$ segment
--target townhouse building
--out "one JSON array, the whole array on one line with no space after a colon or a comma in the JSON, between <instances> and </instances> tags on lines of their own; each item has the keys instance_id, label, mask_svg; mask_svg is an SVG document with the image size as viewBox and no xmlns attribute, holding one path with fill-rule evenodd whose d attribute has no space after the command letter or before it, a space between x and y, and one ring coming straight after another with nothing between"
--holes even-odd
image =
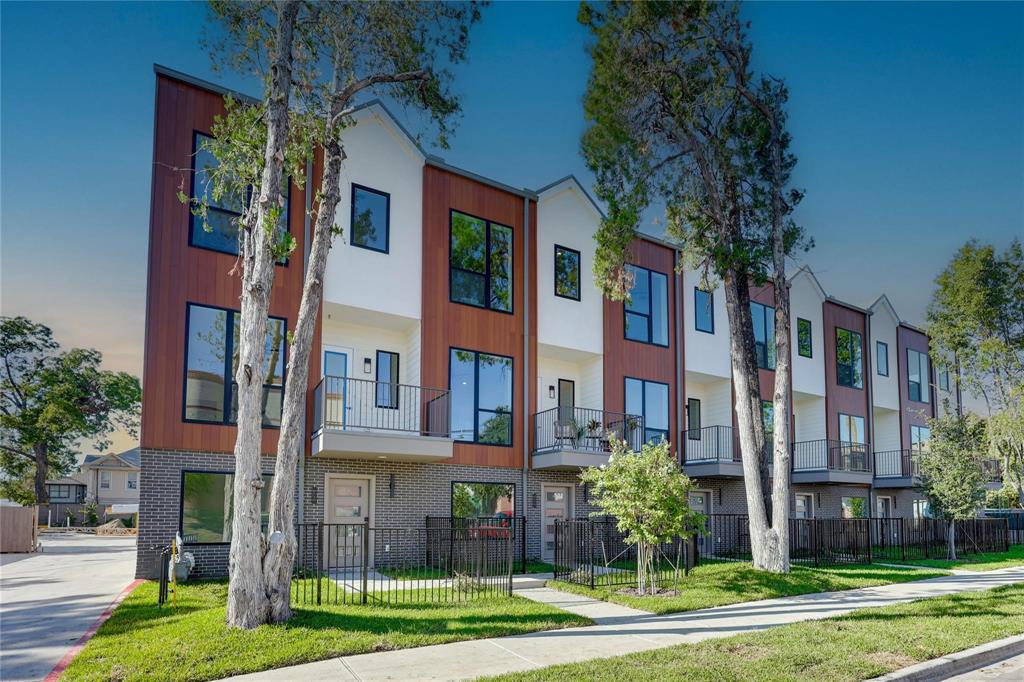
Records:
<instances>
[{"instance_id":1,"label":"townhouse building","mask_svg":"<svg viewBox=\"0 0 1024 682\"><path fill-rule=\"evenodd\" d=\"M735 425L724 297L719 289L707 291L697 272L681 271L678 248L653 237L638 237L627 259L634 284L630 302L613 302L600 295L591 275L601 209L572 175L535 190L513 187L449 165L426 152L379 101L360 106L344 135L347 152L338 222L344 234L331 248L311 365L307 411L308 438L297 485L298 521L422 527L427 516L521 516L526 518L526 554L551 559L555 518L584 517L593 510L588 489L577 481L580 470L606 462L612 437L635 446L665 437L698 488L690 502L708 513L744 513L745 498ZM141 448L141 487L138 576L155 573L159 548L178 531L188 538L202 575L226 573L231 514L233 353L240 285L230 271L237 255L230 220L239 210L226 199L212 207L208 232L176 196L180 186L201 195L203 168L216 162L198 148L223 106L223 88L157 66ZM867 309L836 301L806 267L793 274L793 516L911 515L925 513L915 483L914 453L927 443L926 418L942 408L924 334L901 321L884 295ZM268 338L262 470L272 476L288 345L299 302L310 228L311 191L291 183L283 225L297 239L294 253L277 265ZM773 424L773 288L751 288L765 423ZM318 177L319 158L308 175Z\"/></svg>"}]
</instances>

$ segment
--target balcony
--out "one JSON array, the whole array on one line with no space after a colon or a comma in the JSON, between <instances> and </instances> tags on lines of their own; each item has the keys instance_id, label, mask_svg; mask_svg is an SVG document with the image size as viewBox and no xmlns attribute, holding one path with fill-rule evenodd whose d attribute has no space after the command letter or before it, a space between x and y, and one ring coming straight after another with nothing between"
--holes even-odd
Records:
<instances>
[{"instance_id":1,"label":"balcony","mask_svg":"<svg viewBox=\"0 0 1024 682\"><path fill-rule=\"evenodd\" d=\"M315 386L312 443L313 456L347 459L373 459L410 462L427 462L447 459L453 455L453 441L450 435L450 395L448 390L344 377L326 376Z\"/></svg>"},{"instance_id":2,"label":"balcony","mask_svg":"<svg viewBox=\"0 0 1024 682\"><path fill-rule=\"evenodd\" d=\"M610 454L612 440L625 440L631 449L639 451L643 442L643 419L639 416L586 408L570 407L556 407L534 415L534 448L532 461L534 469L561 470L577 470L606 463Z\"/></svg>"},{"instance_id":3,"label":"balcony","mask_svg":"<svg viewBox=\"0 0 1024 682\"><path fill-rule=\"evenodd\" d=\"M1001 488L1003 484L1003 465L1002 460L993 458L982 460L981 465L986 482L985 487L989 490L997 490Z\"/></svg>"},{"instance_id":4,"label":"balcony","mask_svg":"<svg viewBox=\"0 0 1024 682\"><path fill-rule=\"evenodd\" d=\"M684 472L690 477L743 477L743 472L739 447L735 441L732 427L724 426L710 426L702 428L684 431Z\"/></svg>"},{"instance_id":5,"label":"balcony","mask_svg":"<svg viewBox=\"0 0 1024 682\"><path fill-rule=\"evenodd\" d=\"M919 453L909 449L874 452L874 486L880 488L913 487L920 484L920 465L918 455Z\"/></svg>"},{"instance_id":6,"label":"balcony","mask_svg":"<svg viewBox=\"0 0 1024 682\"><path fill-rule=\"evenodd\" d=\"M847 483L870 484L872 480L872 474L869 444L827 439L796 442L792 444L792 483Z\"/></svg>"}]
</instances>

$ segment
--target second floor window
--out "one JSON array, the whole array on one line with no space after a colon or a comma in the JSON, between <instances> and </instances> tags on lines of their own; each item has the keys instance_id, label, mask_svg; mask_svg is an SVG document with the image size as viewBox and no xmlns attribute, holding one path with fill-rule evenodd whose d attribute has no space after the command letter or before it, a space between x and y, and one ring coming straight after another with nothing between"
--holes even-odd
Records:
<instances>
[{"instance_id":1,"label":"second floor window","mask_svg":"<svg viewBox=\"0 0 1024 682\"><path fill-rule=\"evenodd\" d=\"M125 483L125 489L128 491L137 490L138 486L138 472L131 472L126 474Z\"/></svg>"},{"instance_id":2,"label":"second floor window","mask_svg":"<svg viewBox=\"0 0 1024 682\"><path fill-rule=\"evenodd\" d=\"M876 341L876 357L877 373L881 376L889 376L888 345L884 342L880 341Z\"/></svg>"},{"instance_id":3,"label":"second floor window","mask_svg":"<svg viewBox=\"0 0 1024 682\"><path fill-rule=\"evenodd\" d=\"M758 368L769 370L774 370L776 366L776 352L774 318L775 308L751 301L750 305L752 318Z\"/></svg>"},{"instance_id":4,"label":"second floor window","mask_svg":"<svg viewBox=\"0 0 1024 682\"><path fill-rule=\"evenodd\" d=\"M687 416L688 439L692 440L701 440L701 403L699 399L691 398L687 400L687 406L686 410Z\"/></svg>"},{"instance_id":5,"label":"second floor window","mask_svg":"<svg viewBox=\"0 0 1024 682\"><path fill-rule=\"evenodd\" d=\"M812 325L811 321L801 318L797 318L797 340L798 354L803 357L812 358Z\"/></svg>"},{"instance_id":6,"label":"second floor window","mask_svg":"<svg viewBox=\"0 0 1024 682\"><path fill-rule=\"evenodd\" d=\"M513 310L513 285L512 281L513 265L513 245L511 228L458 212L451 211L450 253L450 299L454 302L509 313Z\"/></svg>"},{"instance_id":7,"label":"second floor window","mask_svg":"<svg viewBox=\"0 0 1024 682\"><path fill-rule=\"evenodd\" d=\"M708 291L695 287L694 291L695 303L694 308L695 330L704 332L714 334L714 319L713 292Z\"/></svg>"},{"instance_id":8,"label":"second floor window","mask_svg":"<svg viewBox=\"0 0 1024 682\"><path fill-rule=\"evenodd\" d=\"M938 384L940 389L948 392L950 389L950 378L949 371L943 368L938 374Z\"/></svg>"},{"instance_id":9,"label":"second floor window","mask_svg":"<svg viewBox=\"0 0 1024 682\"><path fill-rule=\"evenodd\" d=\"M376 356L376 372L375 403L376 407L383 408L397 409L399 405L399 353L378 350Z\"/></svg>"},{"instance_id":10,"label":"second floor window","mask_svg":"<svg viewBox=\"0 0 1024 682\"><path fill-rule=\"evenodd\" d=\"M863 417L844 414L839 414L839 437L841 441L849 443L856 443L861 444L866 443L865 421Z\"/></svg>"},{"instance_id":11,"label":"second floor window","mask_svg":"<svg viewBox=\"0 0 1024 682\"><path fill-rule=\"evenodd\" d=\"M353 183L350 231L352 245L384 253L389 253L390 194Z\"/></svg>"},{"instance_id":12,"label":"second floor window","mask_svg":"<svg viewBox=\"0 0 1024 682\"><path fill-rule=\"evenodd\" d=\"M910 425L911 449L915 451L922 451L926 449L928 441L930 437L930 430L928 427L916 425Z\"/></svg>"},{"instance_id":13,"label":"second floor window","mask_svg":"<svg viewBox=\"0 0 1024 682\"><path fill-rule=\"evenodd\" d=\"M625 413L642 416L644 421L644 441L649 442L658 442L663 438L668 439L669 419L669 386L665 383L644 380L626 377L625 382Z\"/></svg>"},{"instance_id":14,"label":"second floor window","mask_svg":"<svg viewBox=\"0 0 1024 682\"><path fill-rule=\"evenodd\" d=\"M454 440L494 445L512 446L513 359L509 357L453 348L450 352L451 434Z\"/></svg>"},{"instance_id":15,"label":"second floor window","mask_svg":"<svg viewBox=\"0 0 1024 682\"><path fill-rule=\"evenodd\" d=\"M836 355L837 381L839 385L858 389L863 388L862 353L862 337L860 333L837 327L836 332Z\"/></svg>"},{"instance_id":16,"label":"second floor window","mask_svg":"<svg viewBox=\"0 0 1024 682\"><path fill-rule=\"evenodd\" d=\"M625 331L625 338L634 341L668 347L668 288L667 275L627 263L626 268L633 280L633 286L630 292L630 299L624 303Z\"/></svg>"},{"instance_id":17,"label":"second floor window","mask_svg":"<svg viewBox=\"0 0 1024 682\"><path fill-rule=\"evenodd\" d=\"M555 245L554 258L554 292L556 296L571 299L578 301L581 299L580 278L580 252L563 246Z\"/></svg>"},{"instance_id":18,"label":"second floor window","mask_svg":"<svg viewBox=\"0 0 1024 682\"><path fill-rule=\"evenodd\" d=\"M240 313L225 309L189 304L186 317L186 362L183 415L185 421L231 424L235 422L237 407L237 397L233 377L238 366L239 354ZM286 326L284 319L271 317L268 321L264 353L265 371L262 402L264 426L276 427L280 425L283 394Z\"/></svg>"},{"instance_id":19,"label":"second floor window","mask_svg":"<svg viewBox=\"0 0 1024 682\"><path fill-rule=\"evenodd\" d=\"M927 354L909 348L907 352L908 364L908 396L910 400L925 403L929 403L929 362Z\"/></svg>"},{"instance_id":20,"label":"second floor window","mask_svg":"<svg viewBox=\"0 0 1024 682\"><path fill-rule=\"evenodd\" d=\"M99 471L99 487L102 489L109 489L111 486L111 471Z\"/></svg>"}]
</instances>

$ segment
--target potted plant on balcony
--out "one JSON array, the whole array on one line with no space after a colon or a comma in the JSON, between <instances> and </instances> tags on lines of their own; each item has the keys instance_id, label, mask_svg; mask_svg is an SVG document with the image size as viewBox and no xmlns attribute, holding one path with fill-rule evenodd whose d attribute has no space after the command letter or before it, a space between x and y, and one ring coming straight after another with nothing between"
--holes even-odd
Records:
<instances>
[{"instance_id":1,"label":"potted plant on balcony","mask_svg":"<svg viewBox=\"0 0 1024 682\"><path fill-rule=\"evenodd\" d=\"M600 444L604 435L604 430L602 422L596 419L590 419L586 425L586 437L592 447L596 444Z\"/></svg>"}]
</instances>

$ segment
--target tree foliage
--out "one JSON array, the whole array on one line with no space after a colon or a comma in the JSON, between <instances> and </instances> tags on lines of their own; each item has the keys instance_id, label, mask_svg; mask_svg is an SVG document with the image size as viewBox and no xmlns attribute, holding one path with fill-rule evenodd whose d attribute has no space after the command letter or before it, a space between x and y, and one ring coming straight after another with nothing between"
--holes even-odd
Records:
<instances>
[{"instance_id":1,"label":"tree foliage","mask_svg":"<svg viewBox=\"0 0 1024 682\"><path fill-rule=\"evenodd\" d=\"M137 378L127 373L101 370L102 354L92 349L61 350L49 327L19 316L0 318L0 355L3 359L3 371L0 377L0 467L4 480L4 492L21 501L46 503L47 499L45 482L51 474L64 476L74 468L79 443L83 440L95 440L95 447L102 450L109 446L108 435L119 427L133 434L137 431L142 390ZM26 484L30 475L33 481L31 487Z\"/></svg>"},{"instance_id":2,"label":"tree foliage","mask_svg":"<svg viewBox=\"0 0 1024 682\"><path fill-rule=\"evenodd\" d=\"M581 482L592 486L592 501L601 510L593 515L607 514L615 518L618 530L625 533L625 543L637 546L638 564L638 592L657 591L657 563L655 555L657 546L691 537L703 523L706 517L691 510L688 495L692 486L690 479L682 473L665 440L655 444L645 443L640 453L632 452L624 441L613 440L612 453L607 464L586 469L580 475Z\"/></svg>"}]
</instances>

